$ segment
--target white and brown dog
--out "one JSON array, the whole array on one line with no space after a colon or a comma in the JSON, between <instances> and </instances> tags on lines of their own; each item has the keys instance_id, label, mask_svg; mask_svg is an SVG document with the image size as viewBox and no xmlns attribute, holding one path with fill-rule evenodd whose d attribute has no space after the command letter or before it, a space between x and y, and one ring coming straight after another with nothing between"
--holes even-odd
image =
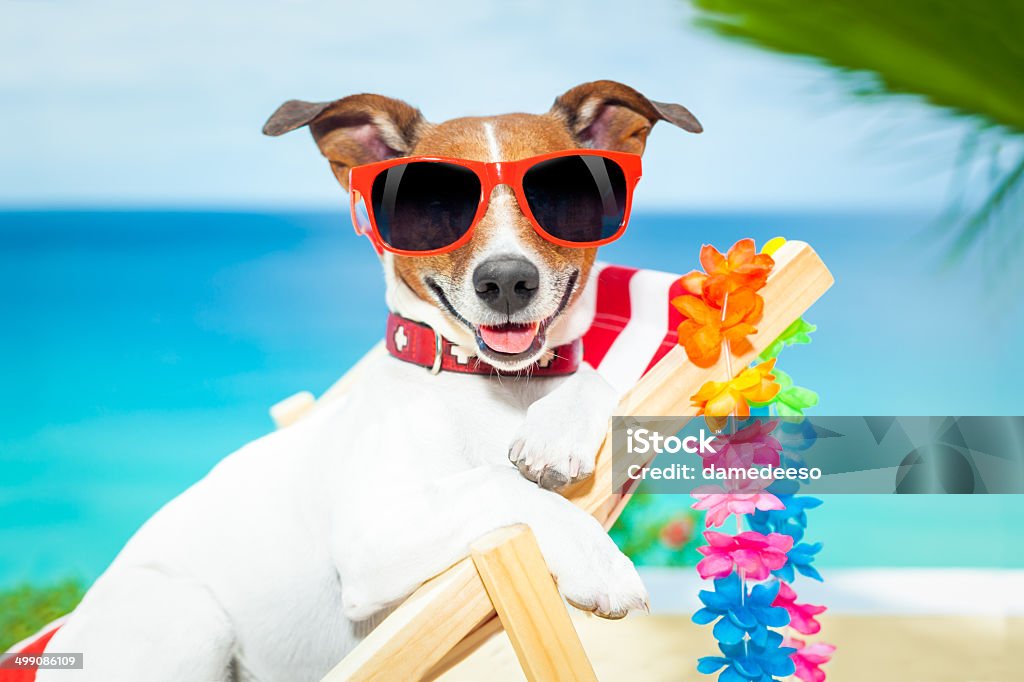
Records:
<instances>
[{"instance_id":1,"label":"white and brown dog","mask_svg":"<svg viewBox=\"0 0 1024 682\"><path fill-rule=\"evenodd\" d=\"M588 476L618 396L585 364L573 373L544 377L538 367L555 349L570 348L588 327L587 306L580 305L597 248L575 248L547 238L536 229L538 207L525 211L521 192L502 179L481 202L471 235L457 248L417 256L382 250L388 305L402 329L392 327L392 352L399 355L425 329L445 339L444 349L471 356L492 375L427 370L387 355L366 370L345 399L318 409L298 423L256 441L225 458L207 476L165 506L138 531L50 642L49 652L84 652L84 672L40 671L38 680L157 681L226 680L295 681L318 680L364 636L377 617L428 579L467 554L470 543L493 529L522 522L531 526L562 594L575 605L611 619L646 605L646 591L633 566L594 519L551 490ZM698 121L680 105L656 103L621 83L601 81L580 85L561 95L546 115L515 114L427 123L416 108L394 99L365 93L322 104L288 101L269 119L264 132L275 136L307 125L340 184L348 191L352 169L395 157L428 156L463 159L490 167L563 150L605 150L641 154L652 126L660 119L699 133Z\"/></svg>"}]
</instances>

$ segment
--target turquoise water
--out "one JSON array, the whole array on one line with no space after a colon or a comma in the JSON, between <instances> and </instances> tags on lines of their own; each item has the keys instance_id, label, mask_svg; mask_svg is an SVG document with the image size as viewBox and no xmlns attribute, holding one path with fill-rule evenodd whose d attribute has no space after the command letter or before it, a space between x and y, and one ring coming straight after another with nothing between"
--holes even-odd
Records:
<instances>
[{"instance_id":1,"label":"turquoise water","mask_svg":"<svg viewBox=\"0 0 1024 682\"><path fill-rule=\"evenodd\" d=\"M272 428L266 408L299 389L322 391L379 338L384 321L382 277L369 244L355 237L342 214L193 212L7 212L0 221L0 585L66 576L96 577L133 531L157 508L202 475L223 455ZM763 240L779 234L811 241L834 272L838 284L807 316L821 327L812 346L787 351L779 362L798 382L821 392L821 414L1019 414L1022 410L1018 387L1024 364L1017 347L1024 331L1024 315L1007 315L977 269L941 274L935 254L921 253L926 219L912 215L681 215L637 215L624 239L603 251L605 260L676 271L692 269L701 240L725 247L744 235ZM828 543L819 563L826 566L1024 566L1016 497L834 497L814 515L814 537Z\"/></svg>"}]
</instances>

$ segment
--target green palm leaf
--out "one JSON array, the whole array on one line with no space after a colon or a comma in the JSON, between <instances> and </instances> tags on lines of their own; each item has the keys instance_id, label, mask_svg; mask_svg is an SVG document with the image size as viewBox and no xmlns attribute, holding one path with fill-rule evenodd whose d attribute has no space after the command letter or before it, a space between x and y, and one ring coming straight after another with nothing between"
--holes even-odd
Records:
<instances>
[{"instance_id":1,"label":"green palm leaf","mask_svg":"<svg viewBox=\"0 0 1024 682\"><path fill-rule=\"evenodd\" d=\"M1012 139L1019 145L1024 130L1024 43L1021 28L1024 24L1024 3L1014 0L819 0L797 3L790 0L693 0L699 11L697 23L725 36L783 53L810 57L844 74L853 91L861 96L912 95L974 123L976 129L1001 138L989 153L996 168L984 201L956 217L952 253L961 257L989 227L1010 228L1009 237L1000 243L1001 250L1009 240L1019 245L1018 217L1010 209L1024 193L1024 153L1006 167L998 165L999 143ZM974 135L965 140L961 163L966 169L981 155Z\"/></svg>"}]
</instances>

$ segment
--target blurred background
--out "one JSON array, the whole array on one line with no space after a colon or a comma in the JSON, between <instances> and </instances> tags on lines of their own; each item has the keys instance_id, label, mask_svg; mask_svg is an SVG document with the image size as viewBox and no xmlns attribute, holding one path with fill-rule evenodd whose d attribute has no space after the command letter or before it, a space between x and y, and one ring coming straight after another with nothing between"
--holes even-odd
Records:
<instances>
[{"instance_id":1,"label":"blurred background","mask_svg":"<svg viewBox=\"0 0 1024 682\"><path fill-rule=\"evenodd\" d=\"M655 99L683 103L703 122L703 136L657 125L651 138L627 236L603 252L604 260L677 272L691 270L704 241L724 249L742 236L803 238L815 247L836 276L836 286L806 316L819 328L810 347L786 350L779 367L822 396L816 414L1020 414L1024 320L1018 301L1024 115L1019 4L819 0L797 11L783 1L509 2L198 2L49 1L0 3L0 485L0 649L25 634L26 622L65 612L143 521L232 450L272 429L267 407L297 390L323 391L381 336L385 314L380 267L368 243L351 232L345 198L306 132L270 140L259 133L264 120L285 99L329 100L365 90L405 99L434 121L462 115L547 110L555 96L582 81L619 79ZM834 497L815 513L807 537L825 541L821 568L1024 568L1014 498L994 496ZM640 564L690 565L702 521L683 498L638 498L614 536Z\"/></svg>"}]
</instances>

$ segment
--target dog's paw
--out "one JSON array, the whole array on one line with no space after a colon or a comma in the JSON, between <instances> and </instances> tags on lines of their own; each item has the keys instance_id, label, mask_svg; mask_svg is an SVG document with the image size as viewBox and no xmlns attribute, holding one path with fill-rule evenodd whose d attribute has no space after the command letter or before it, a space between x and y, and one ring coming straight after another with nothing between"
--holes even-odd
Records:
<instances>
[{"instance_id":1,"label":"dog's paw","mask_svg":"<svg viewBox=\"0 0 1024 682\"><path fill-rule=\"evenodd\" d=\"M599 536L582 543L577 541L564 544L548 560L556 579L559 590L569 603L577 608L607 619L620 619L630 611L637 610L649 611L648 593L631 560L620 551L601 528Z\"/></svg>"},{"instance_id":2,"label":"dog's paw","mask_svg":"<svg viewBox=\"0 0 1024 682\"><path fill-rule=\"evenodd\" d=\"M615 396L609 391L608 396L598 396L584 404L560 405L544 397L529 407L525 420L514 437L508 453L509 459L526 478L547 489L556 489L588 477L593 473L596 454L606 434Z\"/></svg>"},{"instance_id":3,"label":"dog's paw","mask_svg":"<svg viewBox=\"0 0 1024 682\"><path fill-rule=\"evenodd\" d=\"M590 476L593 472L596 452L601 442L600 438L574 433L577 429L567 428L569 424L559 423L553 419L532 419L528 418L515 437L508 453L509 459L526 478L547 489L556 489ZM601 437L605 434L602 428Z\"/></svg>"}]
</instances>

